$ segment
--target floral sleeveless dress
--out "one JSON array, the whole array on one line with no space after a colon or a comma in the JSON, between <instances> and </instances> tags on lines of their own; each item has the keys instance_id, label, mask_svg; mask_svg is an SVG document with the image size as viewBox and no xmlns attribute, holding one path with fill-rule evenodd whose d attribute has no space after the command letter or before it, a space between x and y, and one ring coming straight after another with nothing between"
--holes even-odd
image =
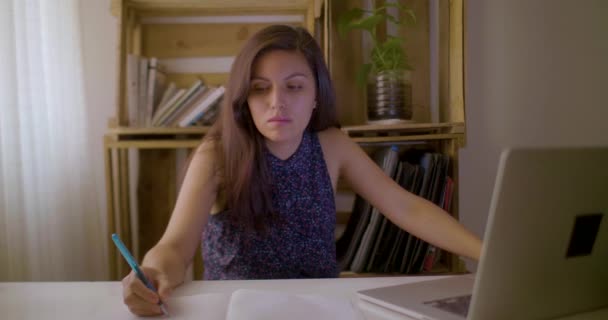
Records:
<instances>
[{"instance_id":1,"label":"floral sleeveless dress","mask_svg":"<svg viewBox=\"0 0 608 320\"><path fill-rule=\"evenodd\" d=\"M295 153L286 160L281 160L265 149L265 158L269 166L272 177L272 205L277 209L283 223L270 226L265 236L255 232L245 232L238 224L231 221L225 211L210 216L206 227L202 235L202 250L204 266L204 279L210 280L231 279L277 279L300 278L324 278L337 277L339 273L336 257L334 233L336 222L336 213L333 189L317 134L313 132L305 131L301 142Z\"/></svg>"}]
</instances>

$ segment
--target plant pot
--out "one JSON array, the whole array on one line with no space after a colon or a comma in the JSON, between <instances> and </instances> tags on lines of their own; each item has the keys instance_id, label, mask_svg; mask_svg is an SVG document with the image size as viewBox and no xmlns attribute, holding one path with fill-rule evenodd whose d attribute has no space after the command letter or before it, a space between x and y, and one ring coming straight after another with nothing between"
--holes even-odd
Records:
<instances>
[{"instance_id":1,"label":"plant pot","mask_svg":"<svg viewBox=\"0 0 608 320\"><path fill-rule=\"evenodd\" d=\"M412 89L410 79L410 71L392 70L377 73L371 80L367 87L367 114L369 123L381 123L386 124L408 122L412 122Z\"/></svg>"}]
</instances>

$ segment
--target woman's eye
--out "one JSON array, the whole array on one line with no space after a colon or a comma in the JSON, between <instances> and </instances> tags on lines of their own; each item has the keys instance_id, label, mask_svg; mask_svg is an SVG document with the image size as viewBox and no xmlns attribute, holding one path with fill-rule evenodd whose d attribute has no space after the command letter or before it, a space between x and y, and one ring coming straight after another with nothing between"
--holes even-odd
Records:
<instances>
[{"instance_id":1,"label":"woman's eye","mask_svg":"<svg viewBox=\"0 0 608 320\"><path fill-rule=\"evenodd\" d=\"M293 90L298 90L302 89L302 86L300 85L288 85L288 87L287 85L288 89Z\"/></svg>"},{"instance_id":2,"label":"woman's eye","mask_svg":"<svg viewBox=\"0 0 608 320\"><path fill-rule=\"evenodd\" d=\"M260 87L254 86L251 91L256 92L264 92L266 89L267 91L267 87Z\"/></svg>"}]
</instances>

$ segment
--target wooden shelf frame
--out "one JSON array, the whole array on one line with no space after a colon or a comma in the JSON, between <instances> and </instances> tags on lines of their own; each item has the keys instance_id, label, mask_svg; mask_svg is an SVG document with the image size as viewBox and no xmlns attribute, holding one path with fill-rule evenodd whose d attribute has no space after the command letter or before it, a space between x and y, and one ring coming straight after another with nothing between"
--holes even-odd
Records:
<instances>
[{"instance_id":1,"label":"wooden shelf frame","mask_svg":"<svg viewBox=\"0 0 608 320\"><path fill-rule=\"evenodd\" d=\"M339 52L346 52L356 55L361 52L351 52L352 48L337 45L338 39L330 24L340 10L353 5L354 1L347 1L346 7L342 0L274 0L270 1L248 0L225 1L221 0L111 0L111 11L119 20L118 81L119 93L116 106L116 116L104 137L104 153L106 170L108 207L108 233L119 232L128 248L132 246L130 201L129 160L129 150L171 150L196 148L207 131L208 127L170 128L135 128L125 127L128 116L126 108L126 53L142 54L141 31L137 26L137 19L144 18L201 17L217 15L288 14L303 14L305 18L302 24L310 30L315 29L315 19L323 15L321 27L323 31L323 49L327 57L336 53L343 61L327 60L330 67L342 76L335 79L337 94L348 98L341 101L339 110L340 122L350 124L341 129L362 146L371 147L393 144L411 144L424 143L433 145L452 158L451 170L455 185L453 205L455 218L458 218L458 150L465 145L464 56L464 43L466 28L463 17L466 0L451 0L441 3L441 31L444 37L440 45L443 56L439 67L440 79L439 120L443 123L413 123L390 125L359 125L364 117L360 104L365 100L353 94L353 88L350 83L353 64L361 61L345 59ZM129 270L109 239L110 279L115 279ZM459 258L451 254L446 267L447 272L458 272L463 270ZM424 37L425 27L405 34L406 38L412 36L414 40ZM412 0L407 3L420 7L428 0ZM421 102L415 108L428 109L427 103ZM369 276L369 274L353 274L352 276ZM417 121L430 121L425 118Z\"/></svg>"}]
</instances>

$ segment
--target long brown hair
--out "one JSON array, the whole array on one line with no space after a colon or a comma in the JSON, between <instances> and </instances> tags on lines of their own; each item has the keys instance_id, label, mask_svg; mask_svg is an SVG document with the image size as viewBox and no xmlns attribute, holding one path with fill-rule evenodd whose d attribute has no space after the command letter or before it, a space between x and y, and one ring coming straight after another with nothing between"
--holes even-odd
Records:
<instances>
[{"instance_id":1,"label":"long brown hair","mask_svg":"<svg viewBox=\"0 0 608 320\"><path fill-rule=\"evenodd\" d=\"M220 189L225 193L228 213L241 225L251 230L265 231L268 222L277 221L277 213L272 206L272 198L271 179L264 155L264 138L257 129L250 113L247 99L249 94L252 67L258 58L269 51L284 50L300 52L305 58L315 78L317 106L308 125L308 130L319 131L332 127L339 127L336 114L334 91L322 53L315 39L303 28L284 25L275 25L264 28L253 35L244 45L233 63L218 119L211 128L205 138L215 141L217 161L222 179Z\"/></svg>"}]
</instances>

